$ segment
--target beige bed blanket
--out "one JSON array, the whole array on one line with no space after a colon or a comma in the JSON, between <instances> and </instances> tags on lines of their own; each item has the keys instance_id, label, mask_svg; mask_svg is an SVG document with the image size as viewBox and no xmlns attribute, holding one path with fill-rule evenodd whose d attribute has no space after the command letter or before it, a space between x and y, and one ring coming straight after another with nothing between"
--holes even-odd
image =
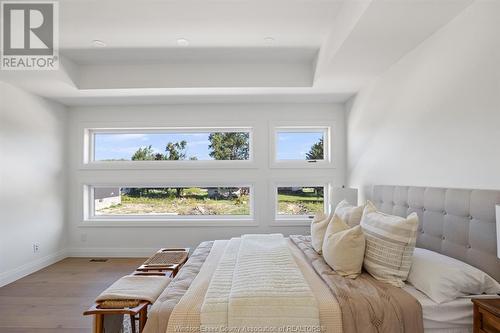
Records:
<instances>
[{"instance_id":1,"label":"beige bed blanket","mask_svg":"<svg viewBox=\"0 0 500 333\"><path fill-rule=\"evenodd\" d=\"M200 310L211 279L214 273L216 264L222 256L223 250L229 241L216 241L211 253L202 269L185 295L171 313L170 312L167 333L182 332L200 332ZM287 244L290 250L292 255L315 297L319 311L319 317L322 332L342 333L341 312L337 302L330 291L328 287L314 271L310 266L301 252L293 243L287 240ZM147 333L155 332L162 333L166 331L148 331Z\"/></svg>"},{"instance_id":2,"label":"beige bed blanket","mask_svg":"<svg viewBox=\"0 0 500 333\"><path fill-rule=\"evenodd\" d=\"M280 234L263 234L259 235L244 235L239 238L231 239L210 283L208 291L201 309L202 330L218 330L222 328L240 332L248 329L270 332L281 332L283 327L305 328L319 330L319 312L315 297L292 256L285 238Z\"/></svg>"},{"instance_id":3,"label":"beige bed blanket","mask_svg":"<svg viewBox=\"0 0 500 333\"><path fill-rule=\"evenodd\" d=\"M290 238L305 255L310 264L332 291L339 303L342 311L343 333L354 333L358 332L375 333L381 332L388 333L420 333L424 332L423 328L422 309L420 303L412 296L402 289L377 280L365 272L355 279L347 279L339 275L328 266L321 256L312 248L310 236L290 236Z\"/></svg>"}]
</instances>

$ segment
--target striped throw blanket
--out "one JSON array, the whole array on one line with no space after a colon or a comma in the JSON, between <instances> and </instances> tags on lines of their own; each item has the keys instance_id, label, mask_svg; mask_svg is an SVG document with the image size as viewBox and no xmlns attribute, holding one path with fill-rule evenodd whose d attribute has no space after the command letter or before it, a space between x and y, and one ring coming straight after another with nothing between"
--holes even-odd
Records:
<instances>
[{"instance_id":1,"label":"striped throw blanket","mask_svg":"<svg viewBox=\"0 0 500 333\"><path fill-rule=\"evenodd\" d=\"M268 332L278 332L283 331L283 327L312 330L319 328L319 310L313 294L291 254L283 235L273 234L271 235L245 235L240 239L232 239L229 244L213 276L203 303L200 316L202 329L214 331L227 329L239 331L246 330L260 330L264 329Z\"/></svg>"}]
</instances>

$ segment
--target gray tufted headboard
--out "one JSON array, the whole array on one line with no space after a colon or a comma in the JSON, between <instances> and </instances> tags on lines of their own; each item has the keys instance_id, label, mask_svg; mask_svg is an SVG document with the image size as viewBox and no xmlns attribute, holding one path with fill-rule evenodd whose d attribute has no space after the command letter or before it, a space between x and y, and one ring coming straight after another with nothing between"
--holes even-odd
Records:
<instances>
[{"instance_id":1,"label":"gray tufted headboard","mask_svg":"<svg viewBox=\"0 0 500 333\"><path fill-rule=\"evenodd\" d=\"M405 217L414 211L419 215L420 225L418 231L417 246L441 253L465 262L478 268L500 281L500 260L497 255L495 204L500 204L500 191L484 190L474 190L420 187L375 185L372 189L372 193L367 196L382 212Z\"/></svg>"}]
</instances>

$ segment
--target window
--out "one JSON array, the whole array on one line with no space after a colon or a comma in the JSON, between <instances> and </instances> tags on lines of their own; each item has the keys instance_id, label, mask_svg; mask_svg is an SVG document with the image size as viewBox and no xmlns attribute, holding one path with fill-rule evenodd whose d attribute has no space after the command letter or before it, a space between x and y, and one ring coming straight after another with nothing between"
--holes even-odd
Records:
<instances>
[{"instance_id":1,"label":"window","mask_svg":"<svg viewBox=\"0 0 500 333\"><path fill-rule=\"evenodd\" d=\"M119 129L103 130L97 129L89 130L89 161L102 163L111 162L162 162L184 161L188 162L199 161L248 161L252 159L251 152L251 130L247 128L224 129L173 128L156 130L148 129Z\"/></svg>"},{"instance_id":2,"label":"window","mask_svg":"<svg viewBox=\"0 0 500 333\"><path fill-rule=\"evenodd\" d=\"M296 126L290 126L284 127L278 126L273 128L274 136L274 148L271 152L272 163L274 167L298 167L331 166L330 142L331 140L329 127L314 126L310 127Z\"/></svg>"},{"instance_id":3,"label":"window","mask_svg":"<svg viewBox=\"0 0 500 333\"><path fill-rule=\"evenodd\" d=\"M160 219L213 219L236 218L248 218L253 216L251 190L250 186L225 186L221 187L209 186L167 186L90 186L91 218L104 219L123 218Z\"/></svg>"},{"instance_id":4,"label":"window","mask_svg":"<svg viewBox=\"0 0 500 333\"><path fill-rule=\"evenodd\" d=\"M276 219L311 219L317 212L326 212L327 192L327 186L309 186L276 186Z\"/></svg>"}]
</instances>

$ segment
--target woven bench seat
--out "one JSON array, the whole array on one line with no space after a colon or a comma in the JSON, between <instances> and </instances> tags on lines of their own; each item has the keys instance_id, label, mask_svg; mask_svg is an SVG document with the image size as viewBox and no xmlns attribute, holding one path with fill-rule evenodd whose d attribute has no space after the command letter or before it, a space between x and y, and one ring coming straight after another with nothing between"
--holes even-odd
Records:
<instances>
[{"instance_id":1,"label":"woven bench seat","mask_svg":"<svg viewBox=\"0 0 500 333\"><path fill-rule=\"evenodd\" d=\"M130 315L132 331L135 333L135 328L136 316L139 315L139 333L143 329L147 319L147 309L148 305L154 303L170 282L171 278L167 276L149 275L145 276L139 275L129 275L121 278L114 283L97 297L96 302L90 309L84 312L84 315L94 315L94 333L102 333L104 325L104 315Z\"/></svg>"}]
</instances>

